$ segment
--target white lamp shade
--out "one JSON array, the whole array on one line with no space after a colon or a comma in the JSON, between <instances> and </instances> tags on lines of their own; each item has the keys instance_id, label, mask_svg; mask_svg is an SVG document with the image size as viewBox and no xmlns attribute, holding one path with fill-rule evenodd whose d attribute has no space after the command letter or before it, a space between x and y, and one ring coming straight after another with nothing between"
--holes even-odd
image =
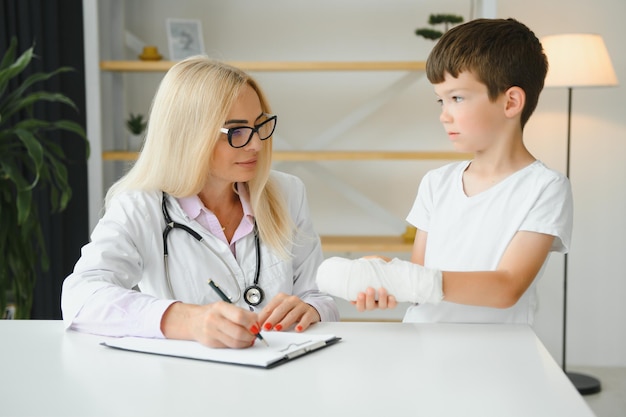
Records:
<instances>
[{"instance_id":1,"label":"white lamp shade","mask_svg":"<svg viewBox=\"0 0 626 417\"><path fill-rule=\"evenodd\" d=\"M562 34L547 36L540 40L548 59L549 67L545 83L545 87L587 87L610 86L618 85L618 81L605 44L601 36L596 34Z\"/></svg>"}]
</instances>

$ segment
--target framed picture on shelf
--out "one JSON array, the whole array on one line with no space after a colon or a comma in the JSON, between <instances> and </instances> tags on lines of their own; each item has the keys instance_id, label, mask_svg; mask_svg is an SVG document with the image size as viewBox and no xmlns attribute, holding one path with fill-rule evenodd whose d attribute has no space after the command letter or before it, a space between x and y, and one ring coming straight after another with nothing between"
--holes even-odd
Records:
<instances>
[{"instance_id":1,"label":"framed picture on shelf","mask_svg":"<svg viewBox=\"0 0 626 417\"><path fill-rule=\"evenodd\" d=\"M200 20L192 19L186 19L168 18L166 21L170 58L173 61L178 61L190 56L205 53L204 49L202 29Z\"/></svg>"}]
</instances>

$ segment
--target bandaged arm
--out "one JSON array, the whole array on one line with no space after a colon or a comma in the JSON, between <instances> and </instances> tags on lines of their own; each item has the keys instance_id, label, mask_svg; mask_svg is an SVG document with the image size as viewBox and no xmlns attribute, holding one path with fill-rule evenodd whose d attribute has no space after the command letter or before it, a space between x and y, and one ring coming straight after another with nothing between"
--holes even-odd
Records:
<instances>
[{"instance_id":1,"label":"bandaged arm","mask_svg":"<svg viewBox=\"0 0 626 417\"><path fill-rule=\"evenodd\" d=\"M443 299L442 280L442 271L428 268L411 262L395 258L388 262L378 258L361 258L352 260L338 257L332 257L323 261L317 272L317 283L320 290L335 296L351 301L356 300L357 294L364 291L369 287L376 289L385 288L389 295L393 295L398 302L426 303L438 303Z\"/></svg>"}]
</instances>

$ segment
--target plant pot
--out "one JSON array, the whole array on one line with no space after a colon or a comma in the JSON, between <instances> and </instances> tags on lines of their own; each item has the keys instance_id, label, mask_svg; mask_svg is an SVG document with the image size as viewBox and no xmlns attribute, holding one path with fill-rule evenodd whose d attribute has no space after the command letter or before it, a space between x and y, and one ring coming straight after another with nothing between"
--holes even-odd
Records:
<instances>
[{"instance_id":1,"label":"plant pot","mask_svg":"<svg viewBox=\"0 0 626 417\"><path fill-rule=\"evenodd\" d=\"M9 290L5 292L7 303L7 304L4 309L4 311L0 311L0 319L13 319L15 318L16 310L16 305L15 307L13 292Z\"/></svg>"},{"instance_id":2,"label":"plant pot","mask_svg":"<svg viewBox=\"0 0 626 417\"><path fill-rule=\"evenodd\" d=\"M131 151L139 151L141 148L143 144L143 135L141 134L129 134L128 139L128 150Z\"/></svg>"}]
</instances>

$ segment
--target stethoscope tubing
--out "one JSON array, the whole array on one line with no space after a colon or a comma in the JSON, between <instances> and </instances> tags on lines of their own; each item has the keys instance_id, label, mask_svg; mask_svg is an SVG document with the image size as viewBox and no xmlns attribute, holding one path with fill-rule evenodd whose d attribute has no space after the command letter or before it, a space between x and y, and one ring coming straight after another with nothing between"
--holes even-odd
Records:
<instances>
[{"instance_id":1,"label":"stethoscope tubing","mask_svg":"<svg viewBox=\"0 0 626 417\"><path fill-rule=\"evenodd\" d=\"M170 232L175 229L179 229L188 233L209 250L226 266L237 289L237 295L235 299L230 298L232 303L238 302L242 296L242 292L236 277L235 273L230 266L219 254L215 249L208 245L200 234L188 226L175 222L172 220L166 205L167 194L163 191L162 204L162 210L165 222L165 227L163 233L164 268L165 268L166 281L171 297L176 300L170 277L168 260L169 252L167 240ZM255 222L254 229L256 253L256 267L254 284L246 289L247 292L250 288L255 288L263 294L262 289L258 286L258 282L260 274L260 267L261 260L260 245L257 227ZM246 298L246 302L251 306L259 305L262 299L256 303L252 303Z\"/></svg>"}]
</instances>

